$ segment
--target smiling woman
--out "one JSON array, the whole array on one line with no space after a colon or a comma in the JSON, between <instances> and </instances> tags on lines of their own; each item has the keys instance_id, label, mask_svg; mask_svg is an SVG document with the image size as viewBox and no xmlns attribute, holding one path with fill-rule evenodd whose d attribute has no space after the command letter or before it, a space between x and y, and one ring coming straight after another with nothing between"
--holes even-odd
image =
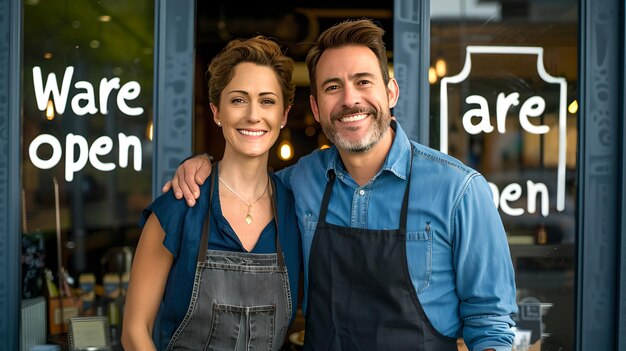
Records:
<instances>
[{"instance_id":1,"label":"smiling woman","mask_svg":"<svg viewBox=\"0 0 626 351\"><path fill-rule=\"evenodd\" d=\"M131 273L124 321L123 342L126 350L143 350L152 348L213 349L254 349L279 350L296 315L300 257L300 235L296 224L292 193L268 169L268 154L278 137L281 127L285 125L294 95L294 86L292 82L293 61L284 55L278 43L261 36L233 40L215 57L209 67L209 93L214 122L221 128L226 142L223 158L214 165L214 176L201 187L197 206L189 208L185 202L176 200L171 191L159 197L145 210L143 219L144 227ZM161 327L154 346L150 333L160 306ZM206 344L198 344L196 340L205 340Z\"/></svg>"}]
</instances>

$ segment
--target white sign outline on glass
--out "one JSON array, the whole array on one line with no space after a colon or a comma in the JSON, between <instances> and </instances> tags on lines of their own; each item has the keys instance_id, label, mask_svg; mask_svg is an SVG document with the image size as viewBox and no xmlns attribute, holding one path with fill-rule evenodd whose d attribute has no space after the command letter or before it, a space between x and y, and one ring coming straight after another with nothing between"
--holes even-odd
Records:
<instances>
[{"instance_id":1,"label":"white sign outline on glass","mask_svg":"<svg viewBox=\"0 0 626 351\"><path fill-rule=\"evenodd\" d=\"M510 54L537 55L537 71L542 80L548 83L560 85L559 110L559 143L557 173L557 202L556 207L559 212L563 212L565 205L565 168L566 146L566 113L567 83L565 78L551 76L545 69L543 62L543 47L503 46L467 46L464 66L459 74L452 76L442 78L440 84L440 151L447 154L448 152L448 104L447 87L448 83L453 84L457 84L465 80L469 76L472 67L471 54Z\"/></svg>"}]
</instances>

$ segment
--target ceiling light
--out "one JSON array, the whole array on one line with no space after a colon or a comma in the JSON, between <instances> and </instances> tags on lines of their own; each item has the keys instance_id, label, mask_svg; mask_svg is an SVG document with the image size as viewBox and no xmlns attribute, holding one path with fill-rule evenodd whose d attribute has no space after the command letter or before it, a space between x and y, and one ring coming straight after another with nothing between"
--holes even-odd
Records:
<instances>
[{"instance_id":1,"label":"ceiling light","mask_svg":"<svg viewBox=\"0 0 626 351\"><path fill-rule=\"evenodd\" d=\"M281 160L286 161L290 160L293 157L294 153L293 147L291 143L287 140L283 140L279 145L278 150L278 156Z\"/></svg>"},{"instance_id":2,"label":"ceiling light","mask_svg":"<svg viewBox=\"0 0 626 351\"><path fill-rule=\"evenodd\" d=\"M437 82L437 74L435 68L431 67L430 67L428 71L428 80L430 84L433 84Z\"/></svg>"},{"instance_id":3,"label":"ceiling light","mask_svg":"<svg viewBox=\"0 0 626 351\"><path fill-rule=\"evenodd\" d=\"M571 114L576 114L578 110L578 104L577 100L573 100L568 107L568 112Z\"/></svg>"}]
</instances>

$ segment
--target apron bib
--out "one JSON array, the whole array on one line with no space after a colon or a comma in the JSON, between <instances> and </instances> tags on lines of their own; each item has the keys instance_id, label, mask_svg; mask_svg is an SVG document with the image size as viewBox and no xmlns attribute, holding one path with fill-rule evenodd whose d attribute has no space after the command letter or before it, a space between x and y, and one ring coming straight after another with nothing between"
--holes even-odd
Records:
<instances>
[{"instance_id":1,"label":"apron bib","mask_svg":"<svg viewBox=\"0 0 626 351\"><path fill-rule=\"evenodd\" d=\"M277 253L261 254L208 250L210 214L212 205L213 191L217 185L217 177L213 177L209 208L204 223L191 299L186 315L172 337L167 350L226 350L230 351L259 350L278 350L282 346L291 316L292 302L287 270L279 240L276 212L276 192L273 191L272 202L276 227L276 243ZM275 190L274 180L271 187ZM217 166L213 171L217 175Z\"/></svg>"},{"instance_id":2,"label":"apron bib","mask_svg":"<svg viewBox=\"0 0 626 351\"><path fill-rule=\"evenodd\" d=\"M329 202L336 174L331 171L320 209L320 216L313 241L310 255L309 302L306 315L304 350L382 350L457 351L456 339L444 336L433 327L424 312L410 278L406 258L406 225L411 174L409 174L400 216L400 230L374 230L333 225L325 221ZM413 148L411 154L411 171L413 156Z\"/></svg>"}]
</instances>

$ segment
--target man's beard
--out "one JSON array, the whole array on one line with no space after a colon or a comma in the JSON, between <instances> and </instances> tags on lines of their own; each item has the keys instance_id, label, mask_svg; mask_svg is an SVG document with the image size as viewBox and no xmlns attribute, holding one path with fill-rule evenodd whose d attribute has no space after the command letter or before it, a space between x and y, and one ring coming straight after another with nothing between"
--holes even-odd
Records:
<instances>
[{"instance_id":1,"label":"man's beard","mask_svg":"<svg viewBox=\"0 0 626 351\"><path fill-rule=\"evenodd\" d=\"M329 123L322 123L322 127L323 131L330 141L336 145L340 149L353 153L362 153L368 151L377 144L385 135L388 132L391 120L390 113L380 112L373 108L347 108L332 114L329 119ZM341 123L338 120L346 115L365 113L369 114L369 118L372 118L372 122L368 128L366 135L362 138L358 140L351 140L341 136L333 122Z\"/></svg>"}]
</instances>

